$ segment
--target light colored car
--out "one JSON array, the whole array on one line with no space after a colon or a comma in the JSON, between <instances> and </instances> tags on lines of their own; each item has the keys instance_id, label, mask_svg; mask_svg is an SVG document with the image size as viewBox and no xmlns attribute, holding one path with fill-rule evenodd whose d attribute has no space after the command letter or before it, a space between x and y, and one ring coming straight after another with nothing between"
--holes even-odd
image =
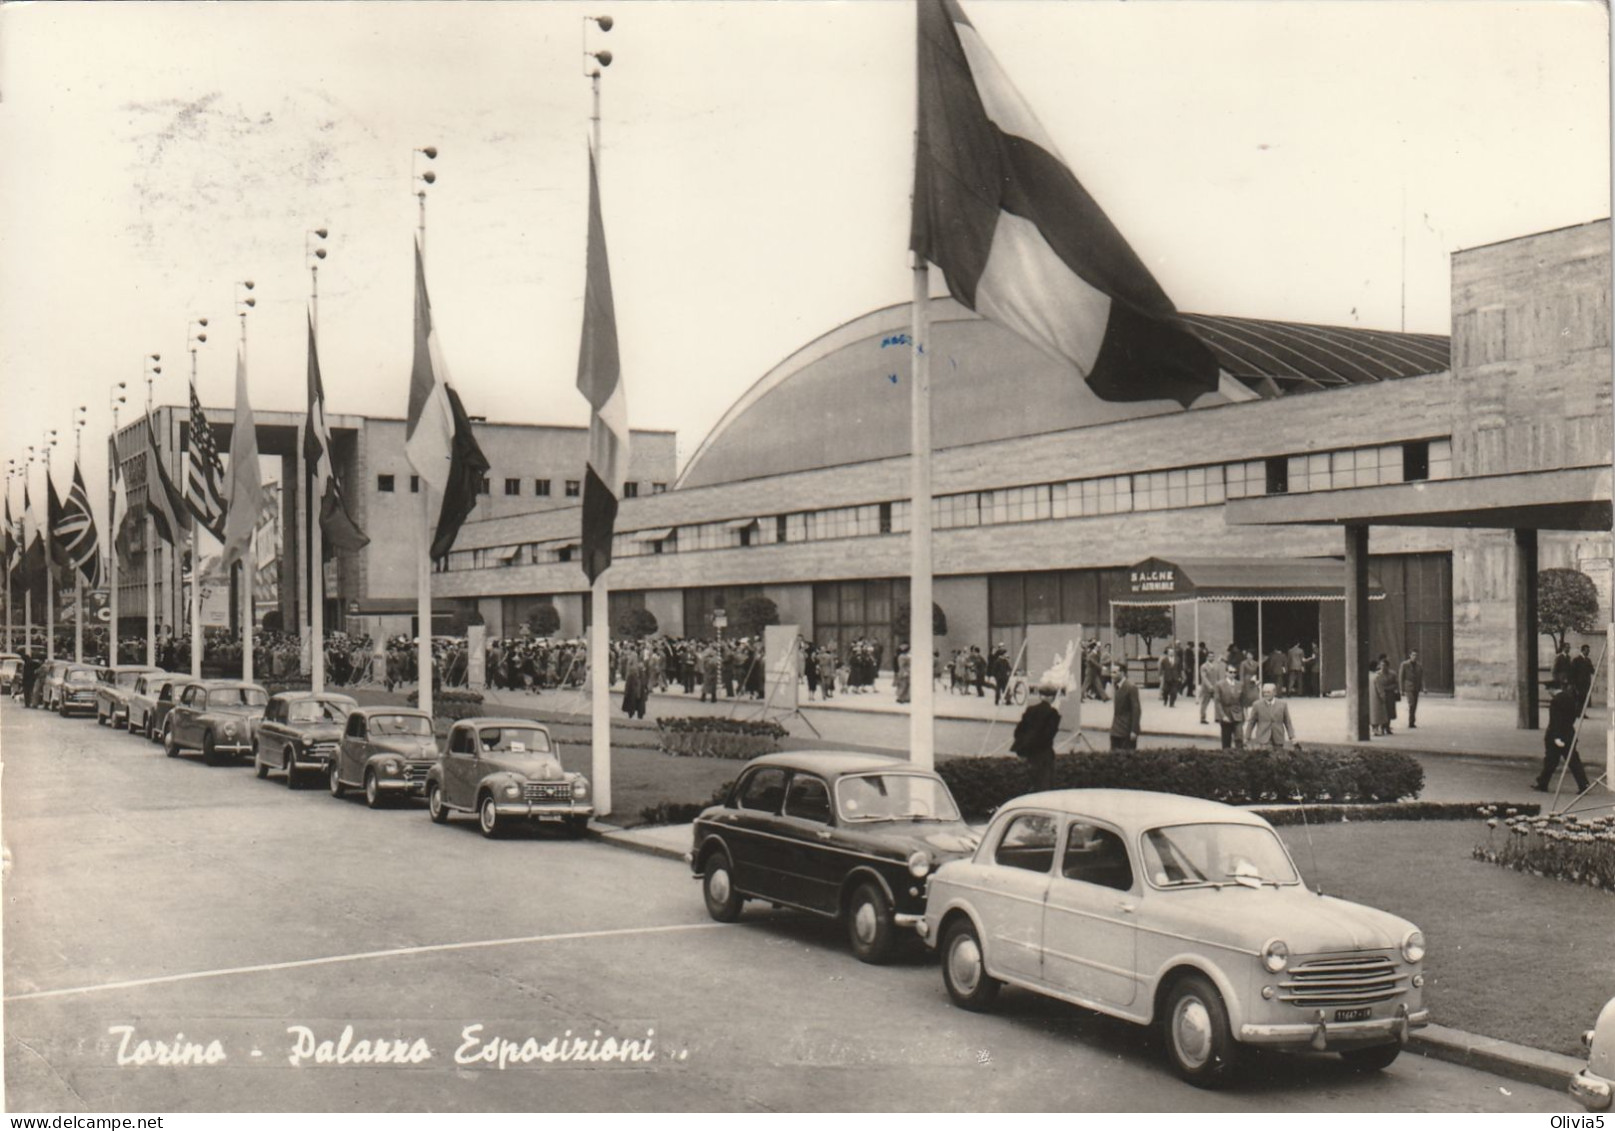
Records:
<instances>
[{"instance_id":1,"label":"light colored car","mask_svg":"<svg viewBox=\"0 0 1615 1131\"><path fill-rule=\"evenodd\" d=\"M438 751L430 714L413 708L372 706L357 709L348 715L327 771L331 795L341 797L347 788L362 789L369 808L379 808L391 797L424 797L428 772L437 763Z\"/></svg>"},{"instance_id":2,"label":"light colored car","mask_svg":"<svg viewBox=\"0 0 1615 1131\"><path fill-rule=\"evenodd\" d=\"M1615 997L1603 1006L1593 1029L1583 1032L1582 1041L1588 1052L1588 1062L1585 1068L1573 1078L1569 1089L1572 1096L1589 1111L1602 1112L1610 1109L1615 1088Z\"/></svg>"},{"instance_id":3,"label":"light colored car","mask_svg":"<svg viewBox=\"0 0 1615 1131\"><path fill-rule=\"evenodd\" d=\"M97 724L115 727L127 726L129 721L129 699L142 675L161 672L158 668L142 665L124 665L116 667L101 669L102 682L97 690L96 707Z\"/></svg>"},{"instance_id":4,"label":"light colored car","mask_svg":"<svg viewBox=\"0 0 1615 1131\"><path fill-rule=\"evenodd\" d=\"M1262 817L1211 801L1131 790L1069 790L1022 796L999 809L973 857L944 864L931 878L921 935L941 953L944 984L957 1006L984 1011L1005 982L1160 1030L1169 1061L1178 1075L1199 1086L1216 1086L1229 1078L1245 1045L1335 1052L1363 1070L1378 1070L1395 1060L1410 1030L1429 1023L1422 1001L1424 938L1413 924L1394 915L1308 890L1281 840Z\"/></svg>"},{"instance_id":5,"label":"light colored car","mask_svg":"<svg viewBox=\"0 0 1615 1131\"><path fill-rule=\"evenodd\" d=\"M186 686L197 681L188 675L157 672L139 677L129 697L129 731L143 736L153 742L161 742L162 729L168 714Z\"/></svg>"},{"instance_id":6,"label":"light colored car","mask_svg":"<svg viewBox=\"0 0 1615 1131\"><path fill-rule=\"evenodd\" d=\"M509 718L477 718L458 721L451 731L443 754L427 775L426 785L429 815L435 823L446 823L453 812L476 813L483 836L497 838L511 825L523 822L555 825L571 836L582 836L594 813L587 778L562 768L548 729L529 720Z\"/></svg>"},{"instance_id":7,"label":"light colored car","mask_svg":"<svg viewBox=\"0 0 1615 1131\"><path fill-rule=\"evenodd\" d=\"M207 765L219 765L223 756L241 757L252 753L252 734L256 721L261 718L268 702L268 692L259 685L233 680L204 680L186 685L163 723L163 744L168 755L172 758L189 749L200 750Z\"/></svg>"},{"instance_id":8,"label":"light colored car","mask_svg":"<svg viewBox=\"0 0 1615 1131\"><path fill-rule=\"evenodd\" d=\"M20 683L23 664L23 657L13 652L0 652L0 694L14 694L16 685Z\"/></svg>"},{"instance_id":9,"label":"light colored car","mask_svg":"<svg viewBox=\"0 0 1615 1131\"><path fill-rule=\"evenodd\" d=\"M348 715L358 707L356 701L347 695L296 691L279 693L271 697L262 717L256 723L253 734L253 760L257 777L264 780L273 769L284 772L287 789L296 789L304 772L325 773L334 758Z\"/></svg>"},{"instance_id":10,"label":"light colored car","mask_svg":"<svg viewBox=\"0 0 1615 1131\"><path fill-rule=\"evenodd\" d=\"M66 667L59 682L52 693L52 702L57 713L64 718L78 712L94 714L97 709L97 693L101 683L101 669L89 666L73 664Z\"/></svg>"}]
</instances>

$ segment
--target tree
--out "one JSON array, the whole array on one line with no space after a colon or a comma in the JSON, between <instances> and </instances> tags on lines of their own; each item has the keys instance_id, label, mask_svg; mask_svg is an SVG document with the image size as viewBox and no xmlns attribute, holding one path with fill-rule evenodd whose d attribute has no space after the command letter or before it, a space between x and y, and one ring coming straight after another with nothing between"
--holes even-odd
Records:
<instances>
[{"instance_id":1,"label":"tree","mask_svg":"<svg viewBox=\"0 0 1615 1131\"><path fill-rule=\"evenodd\" d=\"M560 619L558 611L554 605L546 602L535 607L528 615L526 623L532 635L539 638L552 637L560 631Z\"/></svg>"},{"instance_id":2,"label":"tree","mask_svg":"<svg viewBox=\"0 0 1615 1131\"><path fill-rule=\"evenodd\" d=\"M1117 634L1138 636L1144 640L1146 654L1150 654L1153 639L1170 637L1172 630L1172 617L1168 607L1162 606L1125 605L1118 608L1115 614L1114 627Z\"/></svg>"},{"instance_id":3,"label":"tree","mask_svg":"<svg viewBox=\"0 0 1615 1131\"><path fill-rule=\"evenodd\" d=\"M898 605L892 623L893 639L899 643L910 643L910 625L911 609L910 604L905 602ZM934 639L946 636L948 629L947 620L945 614L938 604L933 603L932 612L932 633Z\"/></svg>"},{"instance_id":4,"label":"tree","mask_svg":"<svg viewBox=\"0 0 1615 1131\"><path fill-rule=\"evenodd\" d=\"M751 596L740 600L729 617L730 630L737 637L761 637L766 626L779 625L779 616L776 602L765 596Z\"/></svg>"},{"instance_id":5,"label":"tree","mask_svg":"<svg viewBox=\"0 0 1615 1131\"><path fill-rule=\"evenodd\" d=\"M628 608L619 613L613 626L615 635L629 639L638 640L656 633L659 627L658 619L649 610L642 608Z\"/></svg>"},{"instance_id":6,"label":"tree","mask_svg":"<svg viewBox=\"0 0 1615 1131\"><path fill-rule=\"evenodd\" d=\"M1597 621L1599 601L1597 590L1591 578L1581 571L1572 569L1547 569L1538 573L1538 610L1539 632L1553 638L1556 650L1564 645L1566 634L1570 632L1590 633L1598 631Z\"/></svg>"}]
</instances>

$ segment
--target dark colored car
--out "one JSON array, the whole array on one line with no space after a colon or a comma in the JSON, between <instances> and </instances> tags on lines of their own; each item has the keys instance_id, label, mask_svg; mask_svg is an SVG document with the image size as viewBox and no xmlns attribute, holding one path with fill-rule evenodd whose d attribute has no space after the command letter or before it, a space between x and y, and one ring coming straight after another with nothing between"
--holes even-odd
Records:
<instances>
[{"instance_id":1,"label":"dark colored car","mask_svg":"<svg viewBox=\"0 0 1615 1131\"><path fill-rule=\"evenodd\" d=\"M160 741L164 724L168 714L186 686L198 681L187 675L167 673L150 673L138 678L129 698L129 732L141 734L153 743Z\"/></svg>"},{"instance_id":2,"label":"dark colored car","mask_svg":"<svg viewBox=\"0 0 1615 1131\"><path fill-rule=\"evenodd\" d=\"M176 757L184 750L199 749L208 765L218 765L224 757L239 757L251 753L253 725L262 715L268 701L268 692L259 685L233 680L204 680L193 682L185 687L163 724L163 746L170 757Z\"/></svg>"},{"instance_id":3,"label":"dark colored car","mask_svg":"<svg viewBox=\"0 0 1615 1131\"><path fill-rule=\"evenodd\" d=\"M372 706L355 710L349 715L328 770L330 793L339 798L348 787L362 789L369 808L379 808L388 798L401 796L418 798L425 795L428 771L436 764L438 753L431 715L418 709L388 706Z\"/></svg>"},{"instance_id":4,"label":"dark colored car","mask_svg":"<svg viewBox=\"0 0 1615 1131\"><path fill-rule=\"evenodd\" d=\"M97 723L101 725L122 726L127 727L129 722L129 700L141 676L153 673L160 673L160 669L144 665L124 665L101 669L101 683L97 690L95 710Z\"/></svg>"},{"instance_id":5,"label":"dark colored car","mask_svg":"<svg viewBox=\"0 0 1615 1131\"><path fill-rule=\"evenodd\" d=\"M85 665L71 664L66 666L59 682L52 691L52 702L57 713L64 718L76 713L93 714L97 708L97 692L102 683L99 669Z\"/></svg>"},{"instance_id":6,"label":"dark colored car","mask_svg":"<svg viewBox=\"0 0 1615 1131\"><path fill-rule=\"evenodd\" d=\"M695 821L691 863L712 918L726 922L737 919L748 897L844 921L855 956L868 963L890 958L903 935L922 920L930 874L942 863L970 854L980 837L963 822L951 794L942 779L901 759L869 754L813 751L768 755L751 760L722 804L705 809Z\"/></svg>"},{"instance_id":7,"label":"dark colored car","mask_svg":"<svg viewBox=\"0 0 1615 1131\"><path fill-rule=\"evenodd\" d=\"M304 692L281 692L271 697L261 719L256 723L253 736L253 762L258 779L266 778L273 768L284 772L288 790L297 788L303 773L326 772L334 758L348 715L358 707L356 701L347 695Z\"/></svg>"},{"instance_id":8,"label":"dark colored car","mask_svg":"<svg viewBox=\"0 0 1615 1131\"><path fill-rule=\"evenodd\" d=\"M556 825L569 835L581 837L594 813L588 779L562 767L547 728L524 719L478 718L458 721L450 733L445 751L427 776L428 812L435 823L445 823L453 812L476 813L484 837L499 837L510 824L521 822Z\"/></svg>"}]
</instances>

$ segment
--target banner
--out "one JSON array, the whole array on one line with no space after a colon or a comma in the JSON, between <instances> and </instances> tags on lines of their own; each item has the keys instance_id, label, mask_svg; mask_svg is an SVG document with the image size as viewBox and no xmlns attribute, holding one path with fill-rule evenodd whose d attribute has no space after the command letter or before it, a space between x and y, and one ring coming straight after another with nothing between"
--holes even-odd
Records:
<instances>
[{"instance_id":1,"label":"banner","mask_svg":"<svg viewBox=\"0 0 1615 1131\"><path fill-rule=\"evenodd\" d=\"M794 625L764 626L765 702L769 709L794 710L798 709L798 682L800 674L800 626Z\"/></svg>"}]
</instances>

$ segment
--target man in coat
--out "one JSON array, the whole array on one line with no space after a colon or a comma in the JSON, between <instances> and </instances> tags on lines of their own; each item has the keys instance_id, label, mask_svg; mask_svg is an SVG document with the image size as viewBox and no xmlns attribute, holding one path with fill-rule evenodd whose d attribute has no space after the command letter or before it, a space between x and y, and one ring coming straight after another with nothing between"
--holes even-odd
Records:
<instances>
[{"instance_id":1,"label":"man in coat","mask_svg":"<svg viewBox=\"0 0 1615 1131\"><path fill-rule=\"evenodd\" d=\"M1141 727L1142 709L1137 687L1127 677L1127 664L1116 660L1112 665L1113 697L1113 718L1110 730L1110 747L1111 751L1126 750L1136 750Z\"/></svg>"},{"instance_id":2,"label":"man in coat","mask_svg":"<svg viewBox=\"0 0 1615 1131\"><path fill-rule=\"evenodd\" d=\"M1576 782L1578 792L1586 792L1590 785L1576 746L1576 727L1583 701L1573 685L1556 686L1556 692L1550 702L1548 725L1544 733L1544 757L1542 770L1531 788L1539 792L1548 792L1552 776L1562 758L1568 757L1570 771Z\"/></svg>"},{"instance_id":3,"label":"man in coat","mask_svg":"<svg viewBox=\"0 0 1615 1131\"><path fill-rule=\"evenodd\" d=\"M1260 699L1249 708L1244 729L1247 742L1254 746L1284 747L1295 741L1295 733L1286 702L1278 700L1276 684L1270 682L1263 685Z\"/></svg>"},{"instance_id":4,"label":"man in coat","mask_svg":"<svg viewBox=\"0 0 1615 1131\"><path fill-rule=\"evenodd\" d=\"M1180 678L1175 647L1170 647L1162 653L1159 665L1160 695L1161 701L1169 708L1175 706Z\"/></svg>"},{"instance_id":5,"label":"man in coat","mask_svg":"<svg viewBox=\"0 0 1615 1131\"><path fill-rule=\"evenodd\" d=\"M1580 701L1577 706L1579 712L1581 704L1585 703L1590 692L1594 674L1595 666L1590 656L1590 645L1582 644L1579 654L1570 661L1570 682Z\"/></svg>"},{"instance_id":6,"label":"man in coat","mask_svg":"<svg viewBox=\"0 0 1615 1131\"><path fill-rule=\"evenodd\" d=\"M1209 722L1206 717L1207 706L1214 701L1219 678L1222 673L1222 666L1218 660L1208 654L1201 662L1199 670L1199 686L1198 699L1200 724L1205 725Z\"/></svg>"},{"instance_id":7,"label":"man in coat","mask_svg":"<svg viewBox=\"0 0 1615 1131\"><path fill-rule=\"evenodd\" d=\"M1230 665L1225 670L1225 678L1215 685L1214 700L1216 719L1221 730L1222 749L1243 748L1242 725L1245 719L1244 688L1236 667Z\"/></svg>"},{"instance_id":8,"label":"man in coat","mask_svg":"<svg viewBox=\"0 0 1615 1131\"><path fill-rule=\"evenodd\" d=\"M1422 690L1422 666L1419 660L1417 649L1409 651L1406 659L1399 665L1398 680L1400 691L1408 706L1408 729L1416 729L1416 713L1420 694Z\"/></svg>"},{"instance_id":9,"label":"man in coat","mask_svg":"<svg viewBox=\"0 0 1615 1131\"><path fill-rule=\"evenodd\" d=\"M999 644L994 648L988 663L988 675L995 689L995 705L1008 704L1010 700L1011 665L1005 644Z\"/></svg>"},{"instance_id":10,"label":"man in coat","mask_svg":"<svg viewBox=\"0 0 1615 1131\"><path fill-rule=\"evenodd\" d=\"M1028 706L1016 726L1011 746L1012 751L1029 762L1034 793L1053 789L1054 743L1062 717L1052 703L1056 695L1056 687L1045 685L1038 690L1039 700Z\"/></svg>"}]
</instances>

